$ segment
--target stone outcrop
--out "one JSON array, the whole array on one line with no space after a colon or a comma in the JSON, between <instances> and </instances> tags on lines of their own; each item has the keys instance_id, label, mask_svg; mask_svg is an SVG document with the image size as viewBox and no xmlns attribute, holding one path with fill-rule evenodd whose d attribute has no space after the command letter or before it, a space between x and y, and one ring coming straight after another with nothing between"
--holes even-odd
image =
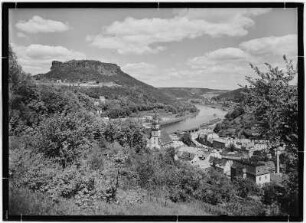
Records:
<instances>
[{"instance_id":1,"label":"stone outcrop","mask_svg":"<svg viewBox=\"0 0 306 223\"><path fill-rule=\"evenodd\" d=\"M52 61L51 71L59 69L77 69L90 71L93 70L97 72L102 75L104 75L111 76L116 74L120 71L120 67L118 65L109 63L103 63L99 61L91 60L72 60L70 61L64 62L56 61Z\"/></svg>"}]
</instances>

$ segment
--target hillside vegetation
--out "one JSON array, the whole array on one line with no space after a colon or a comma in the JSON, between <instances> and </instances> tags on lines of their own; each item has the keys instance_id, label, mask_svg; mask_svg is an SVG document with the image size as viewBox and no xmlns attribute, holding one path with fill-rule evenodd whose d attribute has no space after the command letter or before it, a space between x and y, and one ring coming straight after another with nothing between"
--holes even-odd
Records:
<instances>
[{"instance_id":1,"label":"hillside vegetation","mask_svg":"<svg viewBox=\"0 0 306 223\"><path fill-rule=\"evenodd\" d=\"M161 91L168 96L183 99L200 99L204 97L206 95L216 95L221 94L227 92L226 90L220 90L205 88L178 88L172 87L174 88L160 88Z\"/></svg>"},{"instance_id":2,"label":"hillside vegetation","mask_svg":"<svg viewBox=\"0 0 306 223\"><path fill-rule=\"evenodd\" d=\"M232 101L238 103L242 101L244 97L244 96L243 92L247 91L243 88L239 88L234 90L222 93L217 96L214 97L215 100L220 101Z\"/></svg>"},{"instance_id":3,"label":"hillside vegetation","mask_svg":"<svg viewBox=\"0 0 306 223\"><path fill-rule=\"evenodd\" d=\"M269 190L258 188L252 181L239 178L233 181L213 170L204 172L174 159L175 149L171 148L156 152L149 150L146 146L146 137L142 124L128 119L124 121L116 120L106 123L98 116L92 112L92 98L82 92L75 89L38 85L31 76L25 75L18 63L15 54L10 51L9 60L9 201L9 215L122 215L153 215L157 214L184 215L245 215L252 216L281 214L274 211L275 201L286 204L280 207L285 215L293 200L285 196L295 193L289 184L278 194L270 192L275 188L272 184Z\"/></svg>"},{"instance_id":4,"label":"hillside vegetation","mask_svg":"<svg viewBox=\"0 0 306 223\"><path fill-rule=\"evenodd\" d=\"M87 60L72 60L64 63L56 61L53 61L50 71L44 74L39 74L34 76L35 78L40 84L52 82L55 86L61 87L66 90L72 90L80 92L94 99L98 99L100 96L104 96L109 102L102 108L104 115L114 118L130 116L132 114L136 114L140 111L149 111L155 109L159 109L176 114L182 114L190 112L196 112L197 110L194 105L183 101L178 101L173 97L165 94L158 89L153 87L138 80L125 73L116 64L103 63L99 61ZM94 86L99 83L114 83L114 86ZM81 83L93 83L92 87L90 84L86 87L77 87ZM59 81L65 84L54 84Z\"/></svg>"},{"instance_id":5,"label":"hillside vegetation","mask_svg":"<svg viewBox=\"0 0 306 223\"><path fill-rule=\"evenodd\" d=\"M275 148L285 145L285 152L282 156L282 162L285 166L284 175L283 177L287 177L285 186L289 190L280 192L275 186L269 184L265 189L269 194L267 198L284 212L294 216L299 214L299 205L298 201L299 191L298 185L302 182L297 170L303 166L302 161L298 158L299 142L299 129L298 125L299 121L298 116L298 89L296 85L290 85L297 74L297 70L294 69L293 62L284 57L286 68L281 70L266 63L267 71L263 72L257 67L251 65L257 78L247 77L248 85L244 90L242 98L233 110L227 114L224 121L216 126L214 131L223 136L238 137L243 137L263 140L268 140L271 148L269 152L274 153Z\"/></svg>"}]
</instances>

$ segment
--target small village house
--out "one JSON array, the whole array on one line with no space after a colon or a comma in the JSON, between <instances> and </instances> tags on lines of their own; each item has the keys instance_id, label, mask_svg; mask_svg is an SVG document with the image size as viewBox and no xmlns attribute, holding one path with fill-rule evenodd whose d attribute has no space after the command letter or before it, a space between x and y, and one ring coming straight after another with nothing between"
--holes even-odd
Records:
<instances>
[{"instance_id":1,"label":"small village house","mask_svg":"<svg viewBox=\"0 0 306 223\"><path fill-rule=\"evenodd\" d=\"M233 164L233 160L225 159L224 158L222 159L217 158L213 157L212 158L212 167L218 171L219 172L225 174L229 179L231 176L231 168Z\"/></svg>"},{"instance_id":2,"label":"small village house","mask_svg":"<svg viewBox=\"0 0 306 223\"><path fill-rule=\"evenodd\" d=\"M105 104L106 102L106 98L104 96L100 96L99 99L99 100L101 104Z\"/></svg>"},{"instance_id":3,"label":"small village house","mask_svg":"<svg viewBox=\"0 0 306 223\"><path fill-rule=\"evenodd\" d=\"M226 146L226 142L225 140L220 138L215 138L217 139L213 139L213 148L218 149L224 149Z\"/></svg>"},{"instance_id":4,"label":"small village house","mask_svg":"<svg viewBox=\"0 0 306 223\"><path fill-rule=\"evenodd\" d=\"M240 160L242 161L235 161L231 168L231 177L232 181L235 177L241 177L245 179L249 179L256 183L258 185L262 185L271 181L270 176L270 171L268 166L263 163L259 162L255 162Z\"/></svg>"}]
</instances>

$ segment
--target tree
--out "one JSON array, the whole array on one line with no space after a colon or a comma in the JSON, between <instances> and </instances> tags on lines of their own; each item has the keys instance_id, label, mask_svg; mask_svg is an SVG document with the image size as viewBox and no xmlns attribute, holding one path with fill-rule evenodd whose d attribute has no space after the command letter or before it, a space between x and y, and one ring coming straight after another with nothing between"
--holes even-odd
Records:
<instances>
[{"instance_id":1,"label":"tree","mask_svg":"<svg viewBox=\"0 0 306 223\"><path fill-rule=\"evenodd\" d=\"M244 179L240 177L238 177L234 180L234 184L237 190L239 196L243 198L245 198L249 196L250 195L256 195L260 194L260 188L251 180L247 178L248 179Z\"/></svg>"},{"instance_id":2,"label":"tree","mask_svg":"<svg viewBox=\"0 0 306 223\"><path fill-rule=\"evenodd\" d=\"M13 86L18 84L20 80L21 76L23 73L22 68L19 64L17 60L17 56L16 55L13 51L10 45L9 46L9 84L10 82Z\"/></svg>"},{"instance_id":3,"label":"tree","mask_svg":"<svg viewBox=\"0 0 306 223\"><path fill-rule=\"evenodd\" d=\"M63 168L71 164L76 163L81 156L87 149L91 147L94 135L93 127L93 123L87 115L82 113L70 113L66 116L63 114L57 114L53 116L42 121L37 132L36 139L37 140L36 147L38 152L42 153L45 157L54 159L56 161L61 164Z\"/></svg>"},{"instance_id":4,"label":"tree","mask_svg":"<svg viewBox=\"0 0 306 223\"><path fill-rule=\"evenodd\" d=\"M258 67L251 65L251 66L259 78L246 77L246 80L250 83L246 90L244 104L247 109L248 113L253 113L255 116L257 127L261 136L277 144L281 143L292 144L292 143L297 145L298 129L298 101L297 86L290 85L291 81L293 80L297 73L293 66L292 61L288 61L284 55L284 60L286 65L286 69L285 71L277 67L273 67L269 64L265 64L268 70L267 72L260 71Z\"/></svg>"},{"instance_id":5,"label":"tree","mask_svg":"<svg viewBox=\"0 0 306 223\"><path fill-rule=\"evenodd\" d=\"M297 215L298 195L298 175L297 171L298 163L298 157L297 155L298 149L298 91L297 86L290 84L297 74L297 70L293 66L293 62L284 56L286 67L284 70L265 64L268 70L265 72L260 71L259 68L252 65L251 66L259 78L246 77L249 84L246 88L244 104L248 113L253 113L255 118L256 125L260 137L267 139L271 142L272 146L278 146L284 143L286 146L288 169L285 171L288 175L289 180L285 181L286 192L284 195L284 199L281 204L283 210L292 215Z\"/></svg>"},{"instance_id":6,"label":"tree","mask_svg":"<svg viewBox=\"0 0 306 223\"><path fill-rule=\"evenodd\" d=\"M195 146L193 142L192 143L191 135L188 133L184 133L182 137L181 136L181 141L187 145L190 146Z\"/></svg>"},{"instance_id":7,"label":"tree","mask_svg":"<svg viewBox=\"0 0 306 223\"><path fill-rule=\"evenodd\" d=\"M22 69L18 62L15 54L9 46L9 129L10 135L22 134L27 128L36 126L42 118L41 116L45 110L45 105L41 100L41 96L39 91L36 86L31 76L25 74Z\"/></svg>"}]
</instances>

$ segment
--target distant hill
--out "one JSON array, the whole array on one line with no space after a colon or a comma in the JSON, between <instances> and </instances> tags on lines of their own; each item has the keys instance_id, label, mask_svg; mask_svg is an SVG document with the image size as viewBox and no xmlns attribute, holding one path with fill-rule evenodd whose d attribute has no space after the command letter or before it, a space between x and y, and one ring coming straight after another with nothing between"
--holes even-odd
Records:
<instances>
[{"instance_id":1,"label":"distant hill","mask_svg":"<svg viewBox=\"0 0 306 223\"><path fill-rule=\"evenodd\" d=\"M243 99L243 95L242 92L246 89L242 88L239 88L235 90L229 91L222 93L219 95L215 97L213 97L217 100L221 100L230 101L239 102Z\"/></svg>"},{"instance_id":2,"label":"distant hill","mask_svg":"<svg viewBox=\"0 0 306 223\"><path fill-rule=\"evenodd\" d=\"M124 89L115 89L111 90L107 87L108 90L113 92L117 90L118 94L121 90L125 95L129 90L139 91L144 94L148 95L149 99L164 103L172 103L176 100L169 96L164 94L158 89L150 85L144 83L138 80L123 72L118 65L109 63L104 63L99 61L91 60L73 60L65 62L53 61L50 71L44 74L39 74L34 77L38 80L50 80L57 81L59 80L66 83L86 83L90 82L101 83L113 83L122 87ZM96 89L95 91L100 91ZM98 89L102 89L101 87Z\"/></svg>"},{"instance_id":3,"label":"distant hill","mask_svg":"<svg viewBox=\"0 0 306 223\"><path fill-rule=\"evenodd\" d=\"M115 107L117 113L117 110L124 110L129 111L133 110L138 111L157 109L163 109L177 114L182 112L189 111L193 112L196 111L195 106L183 101L179 101L173 96L165 93L159 89L138 80L123 72L119 66L115 64L108 63L92 60L72 60L65 62L53 61L49 72L43 74L39 74L34 76L38 83L43 84L56 85L60 87L73 88L93 98L99 98L99 96L104 96L111 103L110 107Z\"/></svg>"},{"instance_id":4,"label":"distant hill","mask_svg":"<svg viewBox=\"0 0 306 223\"><path fill-rule=\"evenodd\" d=\"M186 99L194 98L211 97L216 96L220 94L225 93L228 91L226 90L221 90L205 88L185 88L179 87L177 88L159 88L163 93L171 97Z\"/></svg>"},{"instance_id":5,"label":"distant hill","mask_svg":"<svg viewBox=\"0 0 306 223\"><path fill-rule=\"evenodd\" d=\"M104 63L99 61L91 60L72 60L65 62L53 61L50 71L44 74L40 74L36 75L36 79L42 79L59 80L69 82L87 82L91 81L104 82L113 82L120 85L131 86L138 86L154 88L138 80L123 72L118 65L109 63Z\"/></svg>"}]
</instances>

